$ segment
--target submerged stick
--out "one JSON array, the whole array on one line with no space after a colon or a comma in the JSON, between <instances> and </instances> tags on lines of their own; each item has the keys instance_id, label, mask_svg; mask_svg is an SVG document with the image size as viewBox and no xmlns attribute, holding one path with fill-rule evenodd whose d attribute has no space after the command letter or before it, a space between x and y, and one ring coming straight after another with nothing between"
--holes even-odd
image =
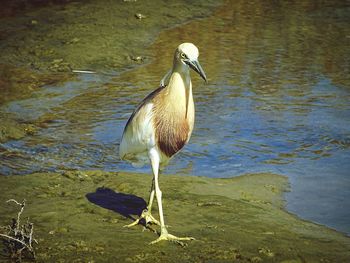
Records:
<instances>
[{"instance_id":1,"label":"submerged stick","mask_svg":"<svg viewBox=\"0 0 350 263\"><path fill-rule=\"evenodd\" d=\"M96 74L96 72L87 70L72 70L73 73L81 73L92 74Z\"/></svg>"}]
</instances>

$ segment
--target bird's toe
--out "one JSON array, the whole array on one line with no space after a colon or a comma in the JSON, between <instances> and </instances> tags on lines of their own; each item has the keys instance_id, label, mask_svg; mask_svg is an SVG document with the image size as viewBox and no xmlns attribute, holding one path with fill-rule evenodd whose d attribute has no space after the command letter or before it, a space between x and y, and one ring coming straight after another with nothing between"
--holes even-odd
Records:
<instances>
[{"instance_id":1,"label":"bird's toe","mask_svg":"<svg viewBox=\"0 0 350 263\"><path fill-rule=\"evenodd\" d=\"M182 246L186 246L186 243L180 242L183 241L188 241L195 240L195 238L193 237L178 237L168 233L164 233L166 234L161 234L157 239L149 243L152 245L164 240L171 241L176 243Z\"/></svg>"}]
</instances>

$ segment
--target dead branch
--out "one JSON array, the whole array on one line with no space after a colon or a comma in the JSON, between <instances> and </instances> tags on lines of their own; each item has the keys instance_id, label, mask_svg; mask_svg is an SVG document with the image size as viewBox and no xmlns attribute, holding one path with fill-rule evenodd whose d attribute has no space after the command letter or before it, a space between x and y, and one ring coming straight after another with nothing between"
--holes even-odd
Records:
<instances>
[{"instance_id":1,"label":"dead branch","mask_svg":"<svg viewBox=\"0 0 350 263\"><path fill-rule=\"evenodd\" d=\"M16 219L14 217L12 220L12 224L6 227L2 227L6 233L0 233L0 238L3 238L3 243L11 259L17 262L21 262L23 257L28 257L35 260L35 252L33 248L32 243L39 243L33 238L34 227L33 223L30 223L28 218L26 223L22 225L20 224L21 220L21 216L24 210L25 204L25 200L21 203L13 199L9 199L6 203L12 202L21 207Z\"/></svg>"}]
</instances>

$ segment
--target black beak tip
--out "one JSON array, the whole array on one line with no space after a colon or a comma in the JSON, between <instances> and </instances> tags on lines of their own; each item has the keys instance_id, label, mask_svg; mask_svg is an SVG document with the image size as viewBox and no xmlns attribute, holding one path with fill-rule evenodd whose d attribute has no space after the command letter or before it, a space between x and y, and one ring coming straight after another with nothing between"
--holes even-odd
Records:
<instances>
[{"instance_id":1,"label":"black beak tip","mask_svg":"<svg viewBox=\"0 0 350 263\"><path fill-rule=\"evenodd\" d=\"M198 61L189 61L187 62L186 62L190 68L191 68L199 74L203 79L207 84L208 82L206 75L204 71L200 65Z\"/></svg>"}]
</instances>

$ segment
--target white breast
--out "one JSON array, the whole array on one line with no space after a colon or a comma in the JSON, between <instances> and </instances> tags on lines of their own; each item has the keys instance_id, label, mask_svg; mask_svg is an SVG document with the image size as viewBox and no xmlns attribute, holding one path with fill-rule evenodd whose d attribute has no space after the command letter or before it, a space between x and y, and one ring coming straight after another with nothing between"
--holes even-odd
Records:
<instances>
[{"instance_id":1,"label":"white breast","mask_svg":"<svg viewBox=\"0 0 350 263\"><path fill-rule=\"evenodd\" d=\"M149 163L149 158L148 153L149 149L155 147L155 137L153 125L152 120L152 115L153 103L148 103L141 108L134 116L126 128L123 135L120 146L119 151L120 158L131 162L133 166L139 167Z\"/></svg>"}]
</instances>

